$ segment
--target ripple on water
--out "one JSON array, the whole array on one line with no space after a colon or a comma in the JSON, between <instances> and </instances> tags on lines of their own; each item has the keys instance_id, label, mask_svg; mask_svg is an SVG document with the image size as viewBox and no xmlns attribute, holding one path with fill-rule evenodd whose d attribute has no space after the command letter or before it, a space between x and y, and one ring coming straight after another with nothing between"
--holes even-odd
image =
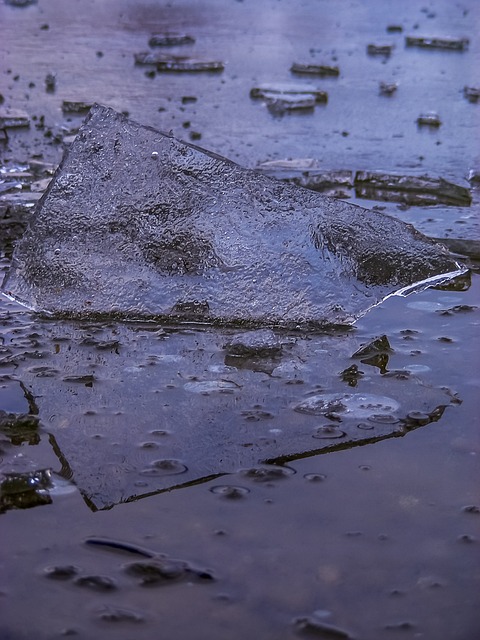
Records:
<instances>
[{"instance_id":1,"label":"ripple on water","mask_svg":"<svg viewBox=\"0 0 480 640\"><path fill-rule=\"evenodd\" d=\"M256 482L269 482L288 478L296 473L293 468L285 466L277 466L273 465L269 466L265 465L264 466L254 467L247 469L241 470L240 473L243 477L247 478Z\"/></svg>"},{"instance_id":2,"label":"ripple on water","mask_svg":"<svg viewBox=\"0 0 480 640\"><path fill-rule=\"evenodd\" d=\"M247 488L239 486L227 485L216 485L210 489L211 493L230 500L235 500L243 498L251 491Z\"/></svg>"},{"instance_id":3,"label":"ripple on water","mask_svg":"<svg viewBox=\"0 0 480 640\"><path fill-rule=\"evenodd\" d=\"M185 465L178 460L172 459L162 459L154 461L146 468L140 471L140 474L144 476L152 476L156 477L161 476L178 475L184 473L188 470L186 465Z\"/></svg>"}]
</instances>

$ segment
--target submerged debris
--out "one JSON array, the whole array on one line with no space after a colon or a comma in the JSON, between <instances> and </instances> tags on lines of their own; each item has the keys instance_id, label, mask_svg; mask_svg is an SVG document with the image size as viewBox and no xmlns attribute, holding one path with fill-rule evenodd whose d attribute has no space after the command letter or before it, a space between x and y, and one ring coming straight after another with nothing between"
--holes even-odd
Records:
<instances>
[{"instance_id":1,"label":"submerged debris","mask_svg":"<svg viewBox=\"0 0 480 640\"><path fill-rule=\"evenodd\" d=\"M405 43L407 47L415 47L431 49L454 50L459 51L463 51L467 49L469 45L469 38L438 37L406 36Z\"/></svg>"},{"instance_id":2,"label":"submerged debris","mask_svg":"<svg viewBox=\"0 0 480 640\"><path fill-rule=\"evenodd\" d=\"M357 171L355 177L355 189L358 197L373 199L382 199L386 201L401 201L409 204L428 205L443 203L444 204L462 206L470 206L472 199L469 187L452 183L442 178L438 178L425 175L400 175L369 171Z\"/></svg>"},{"instance_id":3,"label":"submerged debris","mask_svg":"<svg viewBox=\"0 0 480 640\"><path fill-rule=\"evenodd\" d=\"M29 115L25 112L17 109L0 109L0 129L28 127L30 126L30 119Z\"/></svg>"},{"instance_id":4,"label":"submerged debris","mask_svg":"<svg viewBox=\"0 0 480 640\"><path fill-rule=\"evenodd\" d=\"M189 35L181 33L165 32L167 33L156 34L152 35L149 41L149 46L154 47L160 47L175 46L187 44L191 44L195 43L195 38Z\"/></svg>"},{"instance_id":5,"label":"submerged debris","mask_svg":"<svg viewBox=\"0 0 480 640\"><path fill-rule=\"evenodd\" d=\"M291 72L300 75L306 75L324 77L338 77L340 73L338 66L326 65L322 64L304 63L293 63L291 67Z\"/></svg>"},{"instance_id":6,"label":"submerged debris","mask_svg":"<svg viewBox=\"0 0 480 640\"><path fill-rule=\"evenodd\" d=\"M419 126L441 127L442 122L440 116L434 112L429 112L419 115L416 121Z\"/></svg>"}]
</instances>

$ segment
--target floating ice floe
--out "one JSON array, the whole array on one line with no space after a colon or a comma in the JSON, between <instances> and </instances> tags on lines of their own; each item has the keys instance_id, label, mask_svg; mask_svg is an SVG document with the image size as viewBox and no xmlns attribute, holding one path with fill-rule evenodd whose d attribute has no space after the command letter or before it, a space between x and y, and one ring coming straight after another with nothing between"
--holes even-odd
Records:
<instances>
[{"instance_id":1,"label":"floating ice floe","mask_svg":"<svg viewBox=\"0 0 480 640\"><path fill-rule=\"evenodd\" d=\"M34 310L67 317L137 319L290 327L349 324L392 293L404 293L456 275L462 270L448 251L401 221L274 180L129 119L107 107L94 106L41 199L24 236L17 245L10 270L3 284L3 292Z\"/></svg>"}]
</instances>

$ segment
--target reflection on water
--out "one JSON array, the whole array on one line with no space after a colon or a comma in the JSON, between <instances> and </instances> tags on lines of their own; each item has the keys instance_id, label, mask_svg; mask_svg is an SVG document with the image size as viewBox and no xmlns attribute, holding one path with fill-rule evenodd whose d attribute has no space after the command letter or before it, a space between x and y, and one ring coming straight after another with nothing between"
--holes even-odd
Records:
<instances>
[{"instance_id":1,"label":"reflection on water","mask_svg":"<svg viewBox=\"0 0 480 640\"><path fill-rule=\"evenodd\" d=\"M31 512L35 530L17 526L30 512L11 510L1 518L18 554L15 564L9 565L3 588L12 605L9 626L15 628L17 594L30 598L36 623L57 633L73 628L89 637L100 632L126 638L131 624L146 639L160 619L173 637L186 637L197 619L208 620L203 627L210 637L241 637L254 631L263 639L310 629L344 629L356 637L384 637L384 633L426 630L446 638L442 616L446 606L463 612L461 620L450 625L447 633L467 638L476 625L476 578L469 568L478 556L478 499L475 493L479 445L473 421L478 409L478 378L474 355L478 337L478 276L469 290L458 292L430 290L406 299L391 299L371 313L353 333L336 336L297 336L272 372L222 365L228 336L219 331L117 325L59 326L34 319L5 302L4 348L10 351L4 378L26 376L40 416L40 443L33 447L28 439L4 446L5 462L21 453L33 464L46 462L55 483L69 475L90 507L98 507L123 477L133 476L136 495L153 493L145 483L168 483L184 487L94 514L82 505L80 494L45 489L51 504ZM360 355L385 344L385 335L390 349L385 372ZM257 447L240 447L229 468L221 467L235 438L258 439ZM262 452L284 444L288 450L278 465L259 464ZM362 374L354 390L343 376L352 355L360 350L355 359ZM40 622L51 598L61 598L62 612L55 622ZM210 381L225 379L235 384L190 391L200 371ZM401 438L349 449L352 444L373 441L379 427L396 436L419 427ZM173 456L172 442L179 428L188 429L189 449ZM350 429L350 411L359 439L344 446L336 435ZM193 469L210 464L200 483L191 482L182 460ZM283 436L293 429L296 446L306 437L310 447L291 450L292 440ZM10 572L19 568L31 578L22 587ZM131 555L144 548L154 559L138 562ZM135 446L120 445L127 428ZM106 544L83 544L92 534ZM51 518L60 519L61 527L52 531ZM219 451L213 463L206 460L212 451ZM53 451L45 452L49 432ZM409 416L392 404L392 395ZM16 403L28 413L28 401ZM469 312L437 313L455 308ZM327 393L334 386L342 393ZM373 397L363 390L376 389Z\"/></svg>"}]
</instances>

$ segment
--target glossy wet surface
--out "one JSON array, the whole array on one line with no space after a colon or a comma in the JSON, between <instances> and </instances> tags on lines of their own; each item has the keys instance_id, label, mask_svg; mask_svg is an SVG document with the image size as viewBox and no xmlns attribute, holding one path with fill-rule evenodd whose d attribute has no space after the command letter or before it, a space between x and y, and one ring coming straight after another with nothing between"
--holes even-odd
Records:
<instances>
[{"instance_id":1,"label":"glossy wet surface","mask_svg":"<svg viewBox=\"0 0 480 640\"><path fill-rule=\"evenodd\" d=\"M475 270L470 284L391 299L359 320L353 332L335 335L280 334L283 349L239 359L225 348L235 331L143 325L56 324L42 320L1 299L0 418L2 486L0 600L1 639L102 638L239 638L352 637L360 639L409 638L474 640L480 632L479 371L480 280ZM480 105L464 99L463 85L479 86L478 11L477 3L404 2L399 10L383 3L331 3L241 2L170 3L88 2L72 11L71 3L39 1L25 8L0 4L3 106L45 116L46 129L8 130L9 142L1 147L2 165L19 165L38 153L56 164L63 145L52 140L63 125L79 124L84 116L61 114L62 100L99 100L187 140L201 133L199 144L249 167L270 159L319 157L325 169L401 171L415 168L461 182L478 163L478 145L473 143ZM398 208L397 204L362 201L413 222L434 237L478 239L478 193L471 182L472 207ZM197 42L174 48L175 54L225 62L225 71L196 75L164 73L134 65L133 54L148 49L150 34L169 30L193 35ZM250 88L262 82L312 83L329 92L329 101L306 112L279 112L250 97ZM222 441L230 433L257 447L293 446L277 464L265 464L261 455L222 469ZM467 51L404 48L405 35L470 37ZM292 63L338 64L340 77L318 78L291 75ZM181 487L132 500L159 490L167 478L174 487L188 468L208 462L209 469ZM417 129L417 116L433 109L441 115L442 126ZM129 502L118 504L117 480L129 476L135 467ZM396 44L389 57L367 54L367 44ZM188 434L190 451L174 450L175 432ZM392 96L379 95L379 81L399 83ZM56 91L45 92L45 75L56 72ZM365 444L377 430L390 437ZM341 446L353 427L358 440ZM212 462L203 455L212 450L220 455ZM403 32L385 30L388 25L402 25ZM295 428L292 442L284 435Z\"/></svg>"}]
</instances>

